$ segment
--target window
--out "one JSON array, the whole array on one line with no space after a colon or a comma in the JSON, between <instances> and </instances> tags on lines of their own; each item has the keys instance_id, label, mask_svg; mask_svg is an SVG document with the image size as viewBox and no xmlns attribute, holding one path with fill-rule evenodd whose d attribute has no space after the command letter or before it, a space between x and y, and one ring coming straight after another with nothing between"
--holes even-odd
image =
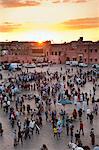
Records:
<instances>
[{"instance_id":1,"label":"window","mask_svg":"<svg viewBox=\"0 0 99 150\"><path fill-rule=\"evenodd\" d=\"M86 63L86 58L84 59L85 61Z\"/></svg>"},{"instance_id":2,"label":"window","mask_svg":"<svg viewBox=\"0 0 99 150\"><path fill-rule=\"evenodd\" d=\"M96 57L95 62L97 62L97 58Z\"/></svg>"},{"instance_id":3,"label":"window","mask_svg":"<svg viewBox=\"0 0 99 150\"><path fill-rule=\"evenodd\" d=\"M53 51L52 54L53 56Z\"/></svg>"},{"instance_id":4,"label":"window","mask_svg":"<svg viewBox=\"0 0 99 150\"><path fill-rule=\"evenodd\" d=\"M87 50L85 48L85 54Z\"/></svg>"},{"instance_id":5,"label":"window","mask_svg":"<svg viewBox=\"0 0 99 150\"><path fill-rule=\"evenodd\" d=\"M66 61L70 61L70 58L68 57L67 56Z\"/></svg>"},{"instance_id":6,"label":"window","mask_svg":"<svg viewBox=\"0 0 99 150\"><path fill-rule=\"evenodd\" d=\"M59 51L59 57L61 55L61 51Z\"/></svg>"},{"instance_id":7,"label":"window","mask_svg":"<svg viewBox=\"0 0 99 150\"><path fill-rule=\"evenodd\" d=\"M92 58L90 58L91 63L92 62Z\"/></svg>"},{"instance_id":8,"label":"window","mask_svg":"<svg viewBox=\"0 0 99 150\"><path fill-rule=\"evenodd\" d=\"M95 52L97 52L97 49L95 49Z\"/></svg>"},{"instance_id":9,"label":"window","mask_svg":"<svg viewBox=\"0 0 99 150\"><path fill-rule=\"evenodd\" d=\"M48 53L47 51L47 55L48 57Z\"/></svg>"},{"instance_id":10,"label":"window","mask_svg":"<svg viewBox=\"0 0 99 150\"><path fill-rule=\"evenodd\" d=\"M92 49L90 49L90 52L92 52Z\"/></svg>"},{"instance_id":11,"label":"window","mask_svg":"<svg viewBox=\"0 0 99 150\"><path fill-rule=\"evenodd\" d=\"M57 55L57 52L55 52L55 55Z\"/></svg>"}]
</instances>

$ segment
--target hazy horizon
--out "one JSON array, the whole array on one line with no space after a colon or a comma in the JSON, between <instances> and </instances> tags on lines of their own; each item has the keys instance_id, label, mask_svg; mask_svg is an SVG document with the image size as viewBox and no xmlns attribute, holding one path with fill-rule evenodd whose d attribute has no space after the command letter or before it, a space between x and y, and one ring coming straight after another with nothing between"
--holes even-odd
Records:
<instances>
[{"instance_id":1,"label":"hazy horizon","mask_svg":"<svg viewBox=\"0 0 99 150\"><path fill-rule=\"evenodd\" d=\"M55 44L60 43L61 44L62 43L66 43L64 42L68 43L74 41L78 41L80 37L78 39L74 39L69 41L63 41L57 42L59 41L56 42L52 40L48 40L42 41L38 42L40 41L28 40L15 40L7 41L9 40L1 41L0 42L34 42L41 43L49 41L50 41L52 45L53 44L57 43ZM83 36L83 41L90 41L95 42L99 42L99 40L96 40L94 41L90 39L89 40L85 39L84 38Z\"/></svg>"}]
</instances>

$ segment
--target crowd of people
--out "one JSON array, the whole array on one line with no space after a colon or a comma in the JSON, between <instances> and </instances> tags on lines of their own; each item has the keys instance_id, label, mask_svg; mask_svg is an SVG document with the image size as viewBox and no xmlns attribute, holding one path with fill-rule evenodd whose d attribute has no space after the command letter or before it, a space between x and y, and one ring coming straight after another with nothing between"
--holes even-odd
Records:
<instances>
[{"instance_id":1,"label":"crowd of people","mask_svg":"<svg viewBox=\"0 0 99 150\"><path fill-rule=\"evenodd\" d=\"M14 146L17 146L19 143L23 144L27 138L31 139L34 134L40 134L40 130L42 130L43 124L43 120L50 124L51 126L53 137L57 140L63 137L61 136L66 128L66 138L68 138L71 143L75 143L77 146L81 147L86 150L90 150L90 145L86 147L82 141L82 136L85 136L86 133L84 132L85 128L83 118L85 118L89 122L92 127L90 131L90 137L92 146L95 146L95 134L93 125L94 119L98 114L98 105L96 97L96 91L98 87L97 82L97 78L93 77L92 71L85 71L81 68L77 68L75 72L73 68L66 69L64 73L62 66L60 72L56 71L52 73L49 69L45 72L42 71L37 73L36 69L33 73L29 72L8 73L8 77L7 80L8 84L4 83L0 84L0 99L1 107L2 111L7 114L10 123L13 130L14 140ZM61 106L61 109L55 109L59 106L58 102L62 99L67 99L71 101L74 107L72 112L68 113L65 109L65 107ZM91 91L89 86L89 92L82 92L82 88L85 87L87 82L92 82L93 88ZM41 150L48 150L45 142L41 148ZM0 130L1 136L3 133L3 126L0 122ZM76 128L76 122L79 122L79 126L80 127ZM90 103L92 103L92 107L90 107ZM33 102L33 105L30 104Z\"/></svg>"}]
</instances>

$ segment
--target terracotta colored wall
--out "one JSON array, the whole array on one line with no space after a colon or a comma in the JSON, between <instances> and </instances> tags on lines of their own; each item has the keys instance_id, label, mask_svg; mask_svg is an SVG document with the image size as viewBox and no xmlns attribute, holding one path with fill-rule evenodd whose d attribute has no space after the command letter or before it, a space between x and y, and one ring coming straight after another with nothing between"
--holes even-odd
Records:
<instances>
[{"instance_id":1,"label":"terracotta colored wall","mask_svg":"<svg viewBox=\"0 0 99 150\"><path fill-rule=\"evenodd\" d=\"M81 55L84 63L88 63L91 64L98 63L99 65L99 42L83 41L79 41L79 40L77 41L73 41L69 43L57 44L51 44L51 42L48 42L42 45L41 46L34 43L25 43L19 42L17 46L17 42L14 43L14 45L9 42L7 43L8 42L3 43L3 47L4 49L8 49L10 55L0 56L0 61L6 61L10 62L19 60L20 62L31 63L32 63L32 60L35 54L33 54L33 47L38 48L43 48L43 53L41 54L36 54L40 57L42 57L42 55L48 60L53 62L54 63L65 63L65 61L69 58L71 60L73 60L75 57L78 62ZM62 53L59 55L60 51ZM0 43L1 45L2 48L2 43ZM57 51L57 55L55 54ZM52 53L53 51L53 55Z\"/></svg>"},{"instance_id":2,"label":"terracotta colored wall","mask_svg":"<svg viewBox=\"0 0 99 150\"><path fill-rule=\"evenodd\" d=\"M4 61L11 62L16 61L20 61L20 63L24 63L22 62L28 63L32 63L32 57L23 55L24 56L20 55L17 56L13 55L7 55L0 57L0 61Z\"/></svg>"}]
</instances>

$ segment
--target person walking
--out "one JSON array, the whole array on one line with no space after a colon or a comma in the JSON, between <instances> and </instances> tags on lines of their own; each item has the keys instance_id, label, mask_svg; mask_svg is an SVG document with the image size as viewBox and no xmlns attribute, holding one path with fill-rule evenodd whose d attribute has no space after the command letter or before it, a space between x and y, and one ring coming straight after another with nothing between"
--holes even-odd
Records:
<instances>
[{"instance_id":1,"label":"person walking","mask_svg":"<svg viewBox=\"0 0 99 150\"><path fill-rule=\"evenodd\" d=\"M46 109L45 113L46 121L48 121L48 111Z\"/></svg>"},{"instance_id":2,"label":"person walking","mask_svg":"<svg viewBox=\"0 0 99 150\"><path fill-rule=\"evenodd\" d=\"M82 135L84 135L83 123L84 122L80 121L80 127L79 132L80 134L82 130Z\"/></svg>"},{"instance_id":3,"label":"person walking","mask_svg":"<svg viewBox=\"0 0 99 150\"><path fill-rule=\"evenodd\" d=\"M40 134L40 128L38 124L36 122L35 124L36 130L36 134Z\"/></svg>"},{"instance_id":4,"label":"person walking","mask_svg":"<svg viewBox=\"0 0 99 150\"><path fill-rule=\"evenodd\" d=\"M56 126L55 125L53 129L54 137L56 137L58 140L58 130Z\"/></svg>"},{"instance_id":5,"label":"person walking","mask_svg":"<svg viewBox=\"0 0 99 150\"><path fill-rule=\"evenodd\" d=\"M93 124L93 120L94 116L93 117L92 111L89 117L90 119L90 124Z\"/></svg>"},{"instance_id":6,"label":"person walking","mask_svg":"<svg viewBox=\"0 0 99 150\"><path fill-rule=\"evenodd\" d=\"M79 119L80 121L82 117L82 110L81 107L78 111Z\"/></svg>"},{"instance_id":7,"label":"person walking","mask_svg":"<svg viewBox=\"0 0 99 150\"><path fill-rule=\"evenodd\" d=\"M98 104L95 104L95 114L98 115Z\"/></svg>"},{"instance_id":8,"label":"person walking","mask_svg":"<svg viewBox=\"0 0 99 150\"><path fill-rule=\"evenodd\" d=\"M19 130L18 133L18 143L19 143L21 139L21 144L23 144L23 134L21 130Z\"/></svg>"},{"instance_id":9,"label":"person walking","mask_svg":"<svg viewBox=\"0 0 99 150\"><path fill-rule=\"evenodd\" d=\"M70 127L70 131L71 143L73 142L74 129L74 125L71 124Z\"/></svg>"},{"instance_id":10,"label":"person walking","mask_svg":"<svg viewBox=\"0 0 99 150\"><path fill-rule=\"evenodd\" d=\"M78 142L80 139L80 132L77 130L75 134L75 143L78 144Z\"/></svg>"},{"instance_id":11,"label":"person walking","mask_svg":"<svg viewBox=\"0 0 99 150\"><path fill-rule=\"evenodd\" d=\"M29 124L29 127L31 131L31 132L33 136L33 133L35 125L35 121L33 120L31 120Z\"/></svg>"},{"instance_id":12,"label":"person walking","mask_svg":"<svg viewBox=\"0 0 99 150\"><path fill-rule=\"evenodd\" d=\"M86 111L87 115L87 121L89 119L91 112L90 108L87 108L87 113Z\"/></svg>"},{"instance_id":13,"label":"person walking","mask_svg":"<svg viewBox=\"0 0 99 150\"><path fill-rule=\"evenodd\" d=\"M59 124L58 129L58 137L59 139L62 132L62 128Z\"/></svg>"},{"instance_id":14,"label":"person walking","mask_svg":"<svg viewBox=\"0 0 99 150\"><path fill-rule=\"evenodd\" d=\"M0 133L2 137L3 132L2 123L0 121Z\"/></svg>"},{"instance_id":15,"label":"person walking","mask_svg":"<svg viewBox=\"0 0 99 150\"><path fill-rule=\"evenodd\" d=\"M91 142L92 146L96 145L95 144L95 138L94 129L92 128L90 132Z\"/></svg>"},{"instance_id":16,"label":"person walking","mask_svg":"<svg viewBox=\"0 0 99 150\"><path fill-rule=\"evenodd\" d=\"M29 127L27 126L24 131L24 137L25 141L29 136L29 139L31 139Z\"/></svg>"},{"instance_id":17,"label":"person walking","mask_svg":"<svg viewBox=\"0 0 99 150\"><path fill-rule=\"evenodd\" d=\"M89 97L86 98L87 102L87 106L89 106Z\"/></svg>"},{"instance_id":18,"label":"person walking","mask_svg":"<svg viewBox=\"0 0 99 150\"><path fill-rule=\"evenodd\" d=\"M14 147L17 146L18 142L17 144L17 138L16 131L15 129L13 133L14 137L14 144L13 142Z\"/></svg>"},{"instance_id":19,"label":"person walking","mask_svg":"<svg viewBox=\"0 0 99 150\"><path fill-rule=\"evenodd\" d=\"M76 109L74 109L72 114L74 119L77 119L77 113Z\"/></svg>"},{"instance_id":20,"label":"person walking","mask_svg":"<svg viewBox=\"0 0 99 150\"><path fill-rule=\"evenodd\" d=\"M66 124L66 131L68 137L69 135L69 129L70 131L69 125L69 121L67 121Z\"/></svg>"},{"instance_id":21,"label":"person walking","mask_svg":"<svg viewBox=\"0 0 99 150\"><path fill-rule=\"evenodd\" d=\"M21 121L19 120L18 119L17 124L18 130L21 130Z\"/></svg>"}]
</instances>

